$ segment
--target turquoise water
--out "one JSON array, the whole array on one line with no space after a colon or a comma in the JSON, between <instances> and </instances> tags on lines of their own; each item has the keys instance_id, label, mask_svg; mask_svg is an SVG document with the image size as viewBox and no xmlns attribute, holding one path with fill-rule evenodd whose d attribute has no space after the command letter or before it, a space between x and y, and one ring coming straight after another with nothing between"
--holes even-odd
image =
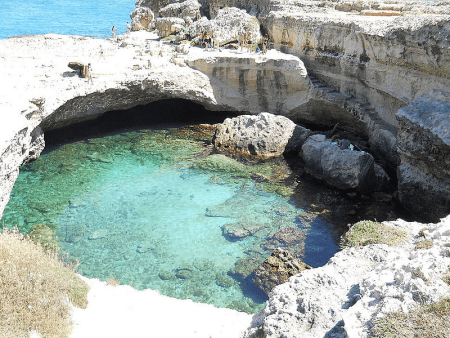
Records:
<instances>
[{"instance_id":1,"label":"turquoise water","mask_svg":"<svg viewBox=\"0 0 450 338\"><path fill-rule=\"evenodd\" d=\"M118 27L117 34L120 34L126 31L126 23L131 21L129 15L134 9L135 0L116 0L112 1L104 0L24 0L19 2L15 0L2 0L0 3L0 39L6 38L11 36L37 34L45 34L49 33L91 36L100 38L109 37L111 34L111 27L114 25Z\"/></svg>"},{"instance_id":2,"label":"turquoise water","mask_svg":"<svg viewBox=\"0 0 450 338\"><path fill-rule=\"evenodd\" d=\"M295 228L304 234L288 247L299 257L316 266L323 263L338 250L335 228L314 213L294 206L291 200L293 190L282 183L284 167L273 163L245 165L225 156L216 154L202 154L205 149L205 142L211 138L212 129L169 128L160 130L142 130L121 133L64 144L45 152L38 160L22 167L2 219L5 225L18 225L19 230L48 245L54 237L62 250L81 262L80 273L88 277L106 280L113 277L138 289L155 289L166 295L254 313L262 309L266 297L251 283L251 271L266 259L274 248L281 246L287 249L287 245L275 237L287 228ZM256 175L265 177L265 181L251 179Z\"/></svg>"}]
</instances>

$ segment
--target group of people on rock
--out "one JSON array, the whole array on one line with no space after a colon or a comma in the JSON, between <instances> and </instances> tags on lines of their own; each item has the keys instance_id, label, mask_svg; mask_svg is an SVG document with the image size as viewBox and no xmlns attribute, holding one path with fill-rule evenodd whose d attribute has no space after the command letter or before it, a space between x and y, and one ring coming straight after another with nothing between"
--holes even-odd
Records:
<instances>
[{"instance_id":1,"label":"group of people on rock","mask_svg":"<svg viewBox=\"0 0 450 338\"><path fill-rule=\"evenodd\" d=\"M113 25L111 29L112 37L113 39L116 38L116 33L117 27ZM127 28L126 33L127 33L131 32L132 26L128 21L126 25Z\"/></svg>"}]
</instances>

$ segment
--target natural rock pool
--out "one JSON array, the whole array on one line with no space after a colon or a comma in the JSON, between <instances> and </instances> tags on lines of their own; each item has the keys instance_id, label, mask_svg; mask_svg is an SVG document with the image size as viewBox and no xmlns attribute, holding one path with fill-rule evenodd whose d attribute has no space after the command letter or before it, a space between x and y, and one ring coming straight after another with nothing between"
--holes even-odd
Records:
<instances>
[{"instance_id":1,"label":"natural rock pool","mask_svg":"<svg viewBox=\"0 0 450 338\"><path fill-rule=\"evenodd\" d=\"M2 220L5 225L17 225L21 231L48 243L48 236L57 236L62 251L81 261L80 271L84 276L104 280L113 277L138 289L155 289L166 295L256 313L264 306L265 296L249 282L252 270L268 257L275 247L289 248L306 263L315 267L323 265L337 251L343 223L357 220L355 213L370 214L375 208L387 217L393 213L391 205L369 207L354 199L354 194L344 194L307 180L301 180L284 161L271 161L245 164L213 152L208 144L213 131L209 125L127 130L49 147L38 160L23 166Z\"/></svg>"}]
</instances>

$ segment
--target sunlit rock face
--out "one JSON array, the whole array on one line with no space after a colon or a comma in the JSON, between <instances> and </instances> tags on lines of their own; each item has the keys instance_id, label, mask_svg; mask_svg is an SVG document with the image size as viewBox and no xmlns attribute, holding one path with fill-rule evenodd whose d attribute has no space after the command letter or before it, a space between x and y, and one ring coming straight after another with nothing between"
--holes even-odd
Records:
<instances>
[{"instance_id":1,"label":"sunlit rock face","mask_svg":"<svg viewBox=\"0 0 450 338\"><path fill-rule=\"evenodd\" d=\"M395 116L397 110L432 89L449 87L447 69L450 62L449 43L445 38L450 32L449 16L414 16L396 17L352 15L348 13L325 11L321 13L295 12L281 10L271 12L260 20L268 31L275 47L285 52L299 56L305 64L309 71L317 76L329 85L336 88L341 92L365 99L374 107L380 118L394 127L398 126Z\"/></svg>"},{"instance_id":2,"label":"sunlit rock face","mask_svg":"<svg viewBox=\"0 0 450 338\"><path fill-rule=\"evenodd\" d=\"M290 111L304 105L309 101L310 95L309 91L310 85L303 63L296 57L273 51L261 57L254 54L242 54L215 55L211 57L207 56L189 59L188 66L197 70L203 74L207 75L214 89L214 96L217 102L221 102L228 105L234 111L238 105L241 111L256 113L267 111L288 116Z\"/></svg>"},{"instance_id":3,"label":"sunlit rock face","mask_svg":"<svg viewBox=\"0 0 450 338\"><path fill-rule=\"evenodd\" d=\"M398 151L400 155L401 163L397 170L400 199L405 206L413 213L422 218L436 220L450 213L450 124L448 118L448 114L450 110L450 92L444 92L434 91L421 97L399 111L397 115L400 126L398 137Z\"/></svg>"},{"instance_id":4,"label":"sunlit rock face","mask_svg":"<svg viewBox=\"0 0 450 338\"><path fill-rule=\"evenodd\" d=\"M281 156L287 150L295 150L298 152L303 144L311 133L311 131L307 129L297 125L285 117L268 113L261 113L256 116L252 115L243 115L233 118L227 118L222 124L217 124L214 136L212 141L216 149L220 151L229 152L233 154L241 154L264 159Z\"/></svg>"}]
</instances>

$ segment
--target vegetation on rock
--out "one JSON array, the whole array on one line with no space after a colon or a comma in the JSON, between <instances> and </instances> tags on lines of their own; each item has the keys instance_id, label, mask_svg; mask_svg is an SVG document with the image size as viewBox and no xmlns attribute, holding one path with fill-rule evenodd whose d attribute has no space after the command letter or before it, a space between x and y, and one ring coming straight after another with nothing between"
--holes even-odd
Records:
<instances>
[{"instance_id":1,"label":"vegetation on rock","mask_svg":"<svg viewBox=\"0 0 450 338\"><path fill-rule=\"evenodd\" d=\"M408 233L402 230L396 229L378 222L372 221L360 221L352 226L348 232L343 237L341 243L342 246L347 246L354 247L375 244L387 244L391 246L399 245L407 239Z\"/></svg>"},{"instance_id":2,"label":"vegetation on rock","mask_svg":"<svg viewBox=\"0 0 450 338\"><path fill-rule=\"evenodd\" d=\"M381 319L377 320L370 333L370 337L375 338L406 338L421 337L425 338L438 337L450 337L450 327L448 323L450 319L450 299L447 298L431 305L423 305L418 307L414 310L407 313L400 311L390 313Z\"/></svg>"}]
</instances>

